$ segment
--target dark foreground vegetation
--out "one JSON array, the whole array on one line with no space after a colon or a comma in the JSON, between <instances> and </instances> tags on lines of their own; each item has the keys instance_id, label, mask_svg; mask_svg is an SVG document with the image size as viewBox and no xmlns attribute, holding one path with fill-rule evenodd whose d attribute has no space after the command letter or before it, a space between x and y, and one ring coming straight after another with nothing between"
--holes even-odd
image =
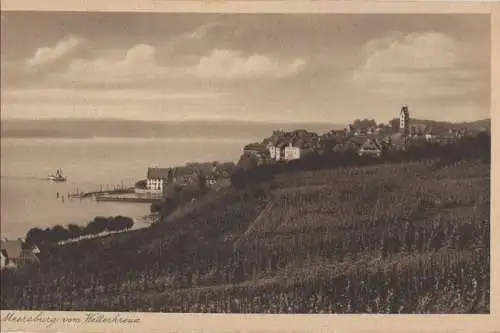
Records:
<instances>
[{"instance_id":1,"label":"dark foreground vegetation","mask_svg":"<svg viewBox=\"0 0 500 333\"><path fill-rule=\"evenodd\" d=\"M477 149L452 153L440 158L431 157L413 161L368 162L364 165L340 165L274 173L264 181L248 182L236 180L235 186L210 193L196 201L186 213L144 229L73 243L43 251L40 265L2 273L1 309L194 312L326 313L490 313L490 165L485 150ZM242 179L249 176L240 172Z\"/></svg>"}]
</instances>

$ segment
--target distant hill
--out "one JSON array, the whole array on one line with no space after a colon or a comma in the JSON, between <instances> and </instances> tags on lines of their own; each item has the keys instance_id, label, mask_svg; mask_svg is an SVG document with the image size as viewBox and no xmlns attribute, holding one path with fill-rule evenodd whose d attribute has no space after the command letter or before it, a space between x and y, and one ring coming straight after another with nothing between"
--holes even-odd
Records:
<instances>
[{"instance_id":1,"label":"distant hill","mask_svg":"<svg viewBox=\"0 0 500 333\"><path fill-rule=\"evenodd\" d=\"M1 133L2 137L21 138L77 138L110 137L151 138L159 137L164 138L184 138L188 137L209 138L253 138L258 139L268 136L273 130L280 129L284 130L303 129L320 133L335 129L342 128L342 125L323 123L272 123L241 121L181 121L171 122L100 119L59 119L25 120L15 119L17 120L2 120Z\"/></svg>"},{"instance_id":2,"label":"distant hill","mask_svg":"<svg viewBox=\"0 0 500 333\"><path fill-rule=\"evenodd\" d=\"M185 138L189 137L204 138L239 138L259 141L268 136L276 129L288 131L302 129L320 134L332 130L343 129L343 125L331 123L276 123L241 121L173 121L169 122L104 119L54 119L32 120L11 119L1 121L1 136L12 138L86 138L99 137L156 138ZM485 119L472 122L465 122L455 123L416 119L412 119L412 123L426 124L434 128L466 128L470 130L479 130L483 128L490 130L491 126L491 119Z\"/></svg>"},{"instance_id":3,"label":"distant hill","mask_svg":"<svg viewBox=\"0 0 500 333\"><path fill-rule=\"evenodd\" d=\"M420 124L425 125L433 128L454 129L464 128L471 131L478 131L484 128L490 131L491 129L491 119L483 119L471 122L448 122L438 121L419 119L411 119L409 123Z\"/></svg>"}]
</instances>

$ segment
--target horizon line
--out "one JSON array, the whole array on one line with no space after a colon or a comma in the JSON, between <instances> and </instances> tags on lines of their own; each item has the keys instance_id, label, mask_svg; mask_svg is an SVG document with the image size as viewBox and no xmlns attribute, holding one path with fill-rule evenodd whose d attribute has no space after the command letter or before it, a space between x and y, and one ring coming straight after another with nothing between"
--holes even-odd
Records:
<instances>
[{"instance_id":1,"label":"horizon line","mask_svg":"<svg viewBox=\"0 0 500 333\"><path fill-rule=\"evenodd\" d=\"M208 119L204 118L194 119L181 119L173 120L151 119L150 120L144 119L117 118L109 117L101 117L97 118L89 117L67 117L25 118L9 117L11 118L1 118L0 121L28 121L32 122L37 121L115 121L132 122L155 123L192 123L196 122L227 123L231 122L244 123L273 124L325 124L344 125L345 122L304 120L290 120L286 121L270 120L231 119L232 118ZM480 121L491 120L493 117L487 117L483 118L478 118L474 120L440 120L425 118L411 118L411 120L456 123L470 123ZM374 120L378 123L383 123L385 122L380 122L375 118L363 117L365 118L355 118L350 121L353 122L356 120ZM390 119L397 119L400 117L396 116Z\"/></svg>"}]
</instances>

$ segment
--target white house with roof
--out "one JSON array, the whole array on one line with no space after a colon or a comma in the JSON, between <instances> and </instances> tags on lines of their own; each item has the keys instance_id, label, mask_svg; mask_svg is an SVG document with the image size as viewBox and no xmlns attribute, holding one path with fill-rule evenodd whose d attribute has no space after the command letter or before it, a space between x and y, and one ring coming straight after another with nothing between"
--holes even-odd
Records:
<instances>
[{"instance_id":1,"label":"white house with roof","mask_svg":"<svg viewBox=\"0 0 500 333\"><path fill-rule=\"evenodd\" d=\"M147 180L146 186L147 192L154 194L162 194L168 182L172 180L172 168L148 168L147 176Z\"/></svg>"},{"instance_id":2,"label":"white house with roof","mask_svg":"<svg viewBox=\"0 0 500 333\"><path fill-rule=\"evenodd\" d=\"M273 142L269 142L266 147L269 151L269 154L270 160L279 160L280 152L280 148L276 146Z\"/></svg>"},{"instance_id":3,"label":"white house with roof","mask_svg":"<svg viewBox=\"0 0 500 333\"><path fill-rule=\"evenodd\" d=\"M201 173L197 167L173 167L171 173L171 181L174 185L183 187L192 184L196 182Z\"/></svg>"},{"instance_id":4,"label":"white house with roof","mask_svg":"<svg viewBox=\"0 0 500 333\"><path fill-rule=\"evenodd\" d=\"M289 145L284 148L284 159L288 161L298 159L302 158L301 157L301 148L299 147L293 146L291 142L290 141Z\"/></svg>"},{"instance_id":5,"label":"white house with roof","mask_svg":"<svg viewBox=\"0 0 500 333\"><path fill-rule=\"evenodd\" d=\"M285 148L287 147L287 143L284 141L282 141L275 144L269 143L267 147L269 151L269 156L270 160L280 161L285 159Z\"/></svg>"},{"instance_id":6,"label":"white house with roof","mask_svg":"<svg viewBox=\"0 0 500 333\"><path fill-rule=\"evenodd\" d=\"M163 195L168 188L174 186L180 186L182 187L190 185L196 181L196 176L200 174L195 167L174 167L172 168L148 168L146 188L147 192L151 194Z\"/></svg>"},{"instance_id":7,"label":"white house with roof","mask_svg":"<svg viewBox=\"0 0 500 333\"><path fill-rule=\"evenodd\" d=\"M361 146L358 152L360 156L366 155L377 156L377 157L381 156L381 155L383 151L383 147L381 143L376 139L372 138L368 138Z\"/></svg>"}]
</instances>

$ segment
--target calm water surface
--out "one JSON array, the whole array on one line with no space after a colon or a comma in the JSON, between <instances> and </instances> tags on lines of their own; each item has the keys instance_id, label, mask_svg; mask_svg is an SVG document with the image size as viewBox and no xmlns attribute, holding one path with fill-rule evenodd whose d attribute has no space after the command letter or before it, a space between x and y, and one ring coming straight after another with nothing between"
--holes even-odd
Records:
<instances>
[{"instance_id":1,"label":"calm water surface","mask_svg":"<svg viewBox=\"0 0 500 333\"><path fill-rule=\"evenodd\" d=\"M125 203L97 202L87 199L60 200L55 197L57 192L65 194L76 191L86 191L110 188L115 184L133 185L137 180L146 178L147 166L159 166L164 167L199 161L237 161L244 145L251 141L240 139L236 140L228 139L213 140L199 139L118 139L2 139L1 160L1 236L9 238L24 237L27 231L35 226L44 228L58 224L65 225L70 223L85 224L96 216L105 216L124 215L139 219L149 213L149 204L139 203ZM51 183L44 179L48 175L54 173L57 168L62 168L69 181L65 183Z\"/></svg>"}]
</instances>

